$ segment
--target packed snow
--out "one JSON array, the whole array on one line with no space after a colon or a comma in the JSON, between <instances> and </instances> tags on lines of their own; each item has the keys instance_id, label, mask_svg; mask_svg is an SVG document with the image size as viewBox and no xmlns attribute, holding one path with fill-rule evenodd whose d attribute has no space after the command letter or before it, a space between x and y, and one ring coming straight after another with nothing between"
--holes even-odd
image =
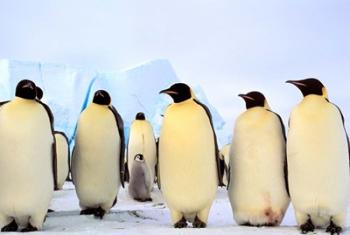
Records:
<instances>
[{"instance_id":1,"label":"packed snow","mask_svg":"<svg viewBox=\"0 0 350 235\"><path fill-rule=\"evenodd\" d=\"M56 191L50 208L55 212L50 213L44 225L43 230L40 234L49 234L61 232L69 234L121 234L125 235L132 234L148 234L152 235L159 234L213 234L217 235L248 234L248 235L259 234L277 235L284 234L301 234L297 228L293 210L290 206L280 227L269 228L265 227L258 228L237 226L233 219L231 208L225 188L219 188L209 216L208 227L204 229L195 229L190 227L183 229L177 229L173 228L170 220L170 215L165 203L160 192L155 185L152 195L153 201L144 203L137 202L131 199L127 192L127 188L119 190L118 202L106 216L103 220L95 219L93 216L79 215L80 211L78 200L75 193L74 187L70 182L66 182L62 191ZM318 234L328 234L321 230L314 230ZM342 234L350 234L349 228Z\"/></svg>"}]
</instances>

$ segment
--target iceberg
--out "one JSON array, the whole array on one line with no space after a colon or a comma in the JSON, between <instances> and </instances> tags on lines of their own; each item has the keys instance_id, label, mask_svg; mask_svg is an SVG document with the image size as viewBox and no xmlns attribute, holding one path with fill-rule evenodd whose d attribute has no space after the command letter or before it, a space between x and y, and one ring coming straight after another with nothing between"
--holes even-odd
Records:
<instances>
[{"instance_id":1,"label":"iceberg","mask_svg":"<svg viewBox=\"0 0 350 235\"><path fill-rule=\"evenodd\" d=\"M9 100L14 96L15 88L18 82L23 79L28 79L32 80L43 89L44 93L43 101L49 105L54 115L55 119L54 125L56 130L65 132L69 139L70 144L74 141L74 135L77 121L81 112L91 102L95 91L103 89L109 92L112 99L112 103L121 115L124 121L125 131L127 140L130 126L137 112L144 112L148 120L152 123L156 136L159 136L160 129L162 122L162 115L165 109L172 101L168 96L159 95L159 91L168 87L174 83L180 82L173 68L168 60L162 59L155 60L130 68L114 72L101 71L59 64L55 64L35 62L28 62L4 59L0 61L0 100ZM203 90L200 86L196 85L193 88L197 98L209 108L212 114L214 126L216 130L219 142L225 143L227 137L223 131L225 123L219 113L209 102Z\"/></svg>"},{"instance_id":2,"label":"iceberg","mask_svg":"<svg viewBox=\"0 0 350 235\"><path fill-rule=\"evenodd\" d=\"M10 100L15 94L15 89L18 82L23 79L30 79L43 89L44 95L42 101L48 104L54 116L54 122L55 130L65 132L71 143L74 133L77 120L81 111L85 106L85 102L87 98L87 91L89 91L96 76L96 71L91 71L86 69L64 65L33 62L27 62L11 60L0 60L0 96L1 100Z\"/></svg>"}]
</instances>

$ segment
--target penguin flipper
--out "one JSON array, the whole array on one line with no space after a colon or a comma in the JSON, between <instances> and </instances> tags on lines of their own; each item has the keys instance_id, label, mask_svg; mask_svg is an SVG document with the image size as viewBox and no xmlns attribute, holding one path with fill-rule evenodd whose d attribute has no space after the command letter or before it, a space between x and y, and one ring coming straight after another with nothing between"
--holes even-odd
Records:
<instances>
[{"instance_id":1,"label":"penguin flipper","mask_svg":"<svg viewBox=\"0 0 350 235\"><path fill-rule=\"evenodd\" d=\"M206 113L209 119L212 129L214 138L215 148L215 156L217 169L218 185L221 186L223 185L222 179L224 174L221 170L220 163L220 156L219 151L216 134L215 131L212 119L212 116L208 107L200 102L196 99L193 99L193 101L202 107Z\"/></svg>"},{"instance_id":2,"label":"penguin flipper","mask_svg":"<svg viewBox=\"0 0 350 235\"><path fill-rule=\"evenodd\" d=\"M72 159L70 173L71 171L71 177L73 185L75 185L74 182L74 176L73 172L74 170L74 166L75 152L75 147L74 145L72 152Z\"/></svg>"},{"instance_id":3,"label":"penguin flipper","mask_svg":"<svg viewBox=\"0 0 350 235\"><path fill-rule=\"evenodd\" d=\"M125 141L124 128L124 124L122 118L115 108L114 106L110 105L109 108L114 115L117 125L120 137L120 148L119 165L120 173L119 171L120 177L120 182L123 188L124 188L125 169Z\"/></svg>"},{"instance_id":4,"label":"penguin flipper","mask_svg":"<svg viewBox=\"0 0 350 235\"><path fill-rule=\"evenodd\" d=\"M46 111L49 118L51 129L52 134L53 138L52 151L52 162L53 172L54 186L54 190L58 190L57 173L57 158L56 143L54 135L54 117L51 110L48 105L38 100L35 101L37 102L43 106Z\"/></svg>"},{"instance_id":5,"label":"penguin flipper","mask_svg":"<svg viewBox=\"0 0 350 235\"><path fill-rule=\"evenodd\" d=\"M290 196L289 188L288 175L288 168L287 153L285 149L284 156L284 177L285 185L288 196ZM280 121L282 134L285 141L286 143L286 132L284 124L282 119L280 115L270 110L267 110L270 112L276 115L279 120ZM290 118L288 124L289 125L290 123Z\"/></svg>"},{"instance_id":6,"label":"penguin flipper","mask_svg":"<svg viewBox=\"0 0 350 235\"><path fill-rule=\"evenodd\" d=\"M328 98L327 100L328 102L333 105L337 108L341 116L342 121L344 129L346 135L348 148L349 160L349 170L350 168L350 144L348 135L346 130L345 123L345 119L341 110L338 106L333 103L329 102Z\"/></svg>"},{"instance_id":7,"label":"penguin flipper","mask_svg":"<svg viewBox=\"0 0 350 235\"><path fill-rule=\"evenodd\" d=\"M228 191L229 189L229 188L231 177L231 168L232 167L228 166L227 173L227 180L228 184L227 182L227 187L226 187Z\"/></svg>"},{"instance_id":8,"label":"penguin flipper","mask_svg":"<svg viewBox=\"0 0 350 235\"><path fill-rule=\"evenodd\" d=\"M225 168L227 168L225 162L221 157L219 160L219 161L220 172L224 172L228 169ZM225 185L223 182L223 180L224 174L221 174L221 179L220 179L222 184L218 186L224 187Z\"/></svg>"},{"instance_id":9,"label":"penguin flipper","mask_svg":"<svg viewBox=\"0 0 350 235\"><path fill-rule=\"evenodd\" d=\"M157 184L160 191L161 189L161 184L160 175L159 160L159 142L160 138L159 137L157 141L156 139L156 164L155 168L156 167L155 173L156 171Z\"/></svg>"},{"instance_id":10,"label":"penguin flipper","mask_svg":"<svg viewBox=\"0 0 350 235\"><path fill-rule=\"evenodd\" d=\"M124 182L129 182L130 178L130 174L128 166L129 166L129 160L128 162L129 154L129 140L128 138L127 143L125 149L125 158L124 162L125 160L124 167L125 171L124 176Z\"/></svg>"}]
</instances>

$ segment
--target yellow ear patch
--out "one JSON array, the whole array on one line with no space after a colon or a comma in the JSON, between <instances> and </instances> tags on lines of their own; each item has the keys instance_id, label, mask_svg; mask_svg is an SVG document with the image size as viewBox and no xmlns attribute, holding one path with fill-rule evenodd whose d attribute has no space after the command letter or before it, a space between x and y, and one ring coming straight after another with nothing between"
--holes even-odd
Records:
<instances>
[{"instance_id":1,"label":"yellow ear patch","mask_svg":"<svg viewBox=\"0 0 350 235\"><path fill-rule=\"evenodd\" d=\"M271 109L266 99L265 98L264 104L264 108L267 109L271 110Z\"/></svg>"},{"instance_id":2,"label":"yellow ear patch","mask_svg":"<svg viewBox=\"0 0 350 235\"><path fill-rule=\"evenodd\" d=\"M327 99L328 99L328 93L326 88L324 86L322 89L322 96Z\"/></svg>"},{"instance_id":3,"label":"yellow ear patch","mask_svg":"<svg viewBox=\"0 0 350 235\"><path fill-rule=\"evenodd\" d=\"M191 93L191 97L194 99L196 99L197 98L192 88L190 89Z\"/></svg>"}]
</instances>

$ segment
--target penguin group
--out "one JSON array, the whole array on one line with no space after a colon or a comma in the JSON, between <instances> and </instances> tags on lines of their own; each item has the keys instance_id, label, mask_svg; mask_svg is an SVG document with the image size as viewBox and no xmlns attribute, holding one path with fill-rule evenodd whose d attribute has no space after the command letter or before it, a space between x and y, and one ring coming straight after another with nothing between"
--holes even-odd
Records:
<instances>
[{"instance_id":1,"label":"penguin group","mask_svg":"<svg viewBox=\"0 0 350 235\"><path fill-rule=\"evenodd\" d=\"M49 209L54 190L60 190L66 180L73 180L82 215L92 215L101 220L117 202L119 189L127 185L130 197L139 202L152 201L151 192L156 181L169 210L173 228L184 228L190 225L194 228L205 228L208 223L208 216L219 186L226 186L234 220L240 226L280 226L290 202L294 208L297 224L302 234L313 232L317 228L325 228L331 235L340 234L346 225L347 208L350 192L349 142L341 110L329 100L326 87L316 78L286 81L301 90L303 99L291 112L287 132L280 116L271 109L266 97L260 92L254 90L238 96L244 100L245 109L235 121L232 142L219 149L210 110L197 99L193 90L186 83L177 83L158 93L170 96L173 101L164 111L160 135L156 138L151 124L142 112L137 113L130 127L129 138L125 139L123 119L114 106L108 92L104 90L95 91L92 101L81 113L77 123L73 149L71 154L67 137L64 133L54 129L54 117L48 105L41 101L44 91L31 80L22 80L17 85L14 99L0 103L0 224L2 232L20 231L27 232L41 230Z\"/></svg>"}]
</instances>

